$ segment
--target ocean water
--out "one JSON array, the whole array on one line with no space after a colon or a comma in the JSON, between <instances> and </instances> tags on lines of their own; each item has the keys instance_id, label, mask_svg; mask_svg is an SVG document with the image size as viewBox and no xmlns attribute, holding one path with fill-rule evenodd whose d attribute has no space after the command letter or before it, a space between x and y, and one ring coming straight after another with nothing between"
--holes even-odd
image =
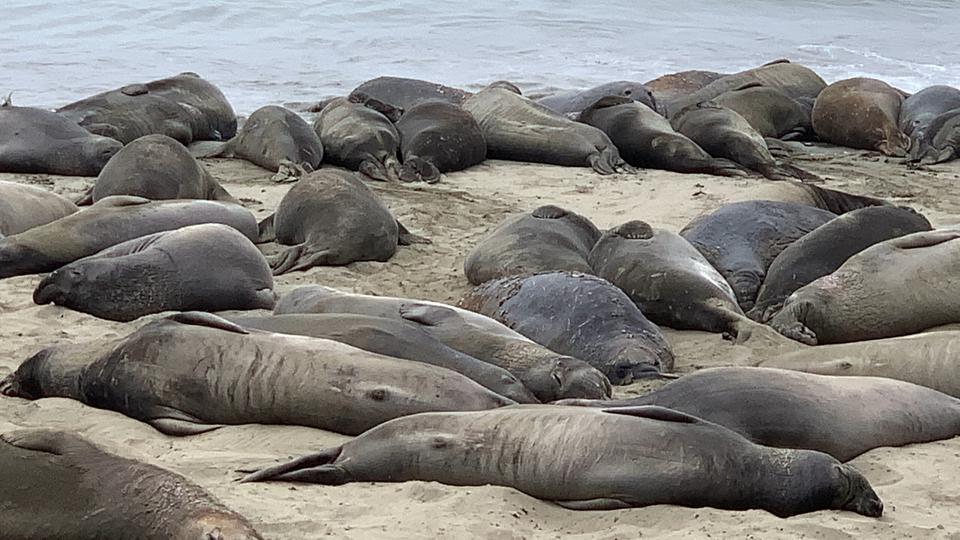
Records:
<instances>
[{"instance_id":1,"label":"ocean water","mask_svg":"<svg viewBox=\"0 0 960 540\"><path fill-rule=\"evenodd\" d=\"M265 104L315 100L348 92L359 83L380 75L408 76L474 89L496 79L510 79L529 92L583 87L619 79L645 81L662 74L689 68L733 72L781 57L815 68L828 82L856 75L877 77L910 92L935 84L960 85L960 0L813 0L787 3L780 0L618 0L599 2L563 0L394 0L262 1L168 0L164 2L59 0L5 0L0 11L0 93L13 92L14 104L54 107L115 87L193 70L219 86L241 115Z\"/></svg>"}]
</instances>

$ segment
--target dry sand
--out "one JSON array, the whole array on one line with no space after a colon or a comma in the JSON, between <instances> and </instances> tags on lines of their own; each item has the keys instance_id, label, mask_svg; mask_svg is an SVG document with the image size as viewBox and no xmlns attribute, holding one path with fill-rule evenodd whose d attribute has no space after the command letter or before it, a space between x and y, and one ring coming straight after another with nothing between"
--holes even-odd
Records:
<instances>
[{"instance_id":1,"label":"dry sand","mask_svg":"<svg viewBox=\"0 0 960 540\"><path fill-rule=\"evenodd\" d=\"M265 464L347 441L347 437L308 428L254 425L230 427L188 438L170 438L135 420L65 399L24 400L0 397L0 431L15 427L50 427L76 430L112 451L172 469L201 484L251 520L267 539L359 538L661 538L960 538L960 439L900 448L874 450L855 460L886 504L883 518L871 519L848 512L823 511L782 520L762 511L739 512L664 506L617 511L581 512L567 510L502 487L450 487L435 483L357 484L335 487L275 483L238 484L235 469ZM677 231L694 217L727 202L761 197L769 183L761 179L734 179L646 170L637 175L601 177L586 169L490 161L467 171L448 175L437 185L372 185L410 231L430 237L434 244L403 247L389 263L361 263L339 268L318 268L281 277L276 284L280 294L305 284L322 284L351 291L455 302L469 287L461 271L468 249L510 214L550 202L587 215L602 229L636 218ZM960 224L960 162L914 171L869 152L816 147L796 162L828 178L827 186L858 193L891 198L922 210L937 226ZM0 280L0 378L42 347L59 342L86 342L124 335L144 323L114 324L54 306L35 306L30 299L38 275ZM775 336L760 335L739 346L725 341L717 334L668 331L681 373L707 366L744 365L778 350L800 347ZM272 184L271 173L240 160L211 160L204 162L223 185L262 218L275 208L290 185ZM92 179L7 174L0 179L40 184L74 198ZM616 389L621 397L643 390L637 385Z\"/></svg>"}]
</instances>

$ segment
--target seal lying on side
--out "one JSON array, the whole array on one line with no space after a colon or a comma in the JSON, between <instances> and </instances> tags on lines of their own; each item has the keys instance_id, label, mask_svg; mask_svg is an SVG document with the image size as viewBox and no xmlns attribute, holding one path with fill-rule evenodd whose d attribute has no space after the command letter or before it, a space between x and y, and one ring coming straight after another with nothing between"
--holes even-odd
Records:
<instances>
[{"instance_id":1,"label":"seal lying on side","mask_svg":"<svg viewBox=\"0 0 960 540\"><path fill-rule=\"evenodd\" d=\"M659 106L657 111L666 114L666 104L679 98L693 93L728 74L702 70L688 70L660 76L644 83L645 87L650 90Z\"/></svg>"},{"instance_id":2,"label":"seal lying on side","mask_svg":"<svg viewBox=\"0 0 960 540\"><path fill-rule=\"evenodd\" d=\"M787 297L801 287L836 270L850 257L879 242L917 232L931 230L931 225L925 217L910 208L889 206L874 206L853 211L835 218L820 226L793 243L779 254L768 269L754 307L748 315L757 321L766 323L779 311Z\"/></svg>"},{"instance_id":3,"label":"seal lying on side","mask_svg":"<svg viewBox=\"0 0 960 540\"><path fill-rule=\"evenodd\" d=\"M825 188L817 185L792 182L762 182L752 187L747 195L748 200L767 200L804 205L822 209L839 215L857 209L873 206L891 205L891 203L882 199ZM730 202L747 202L746 200Z\"/></svg>"},{"instance_id":4,"label":"seal lying on side","mask_svg":"<svg viewBox=\"0 0 960 540\"><path fill-rule=\"evenodd\" d=\"M473 312L439 303L410 299L352 294L321 286L308 286L298 288L282 297L275 308L275 313L350 313L391 318L415 324L423 331L453 349L507 370L514 375L541 401L551 401L565 397L581 397L599 399L610 398L611 384L602 373L581 360L558 354L534 342L490 318Z\"/></svg>"},{"instance_id":5,"label":"seal lying on side","mask_svg":"<svg viewBox=\"0 0 960 540\"><path fill-rule=\"evenodd\" d=\"M359 172L375 180L388 181L399 181L400 162L397 157L400 145L400 136L392 122L400 119L399 111L394 110L395 117L393 121L382 113L391 111L392 107L380 102L360 97L355 98L338 98L325 107L314 123L314 129L322 143L326 159L329 163Z\"/></svg>"},{"instance_id":6,"label":"seal lying on side","mask_svg":"<svg viewBox=\"0 0 960 540\"><path fill-rule=\"evenodd\" d=\"M713 213L696 218L681 230L680 235L693 245L731 285L741 308L745 310L752 308L769 266L778 255L791 244L813 230L837 216L833 213L806 205L768 201L747 201L723 205Z\"/></svg>"},{"instance_id":7,"label":"seal lying on side","mask_svg":"<svg viewBox=\"0 0 960 540\"><path fill-rule=\"evenodd\" d=\"M39 283L33 295L34 302L39 305L52 303L104 319L127 322L146 315L166 311L213 311L253 309L273 309L275 302L272 274L265 258L253 243L232 227L220 224L201 224L153 234L130 240L69 264L50 274Z\"/></svg>"},{"instance_id":8,"label":"seal lying on side","mask_svg":"<svg viewBox=\"0 0 960 540\"><path fill-rule=\"evenodd\" d=\"M657 110L657 103L651 91L641 83L629 81L615 81L584 90L564 92L539 99L538 103L557 113L566 115L579 113L600 99L609 96L623 97L643 104L653 110Z\"/></svg>"},{"instance_id":9,"label":"seal lying on side","mask_svg":"<svg viewBox=\"0 0 960 540\"><path fill-rule=\"evenodd\" d=\"M573 121L521 96L518 89L506 83L495 83L467 99L463 106L477 121L487 142L488 154L490 158L578 167L591 167L601 175L633 170L620 158L617 148L603 132L591 126Z\"/></svg>"},{"instance_id":10,"label":"seal lying on side","mask_svg":"<svg viewBox=\"0 0 960 540\"><path fill-rule=\"evenodd\" d=\"M658 375L673 370L673 353L658 327L649 321L624 292L605 280L585 274L569 272L545 272L491 280L467 293L460 301L458 306L492 317L523 335L555 351L584 360L605 374L613 384L628 384L634 380Z\"/></svg>"},{"instance_id":11,"label":"seal lying on side","mask_svg":"<svg viewBox=\"0 0 960 540\"><path fill-rule=\"evenodd\" d=\"M877 377L835 377L809 374L779 369L747 367L720 367L701 370L685 376L648 395L630 399L609 401L563 400L557 405L584 405L603 408L654 405L683 412L729 428L755 443L766 446L815 450L829 454L841 461L848 461L874 448L885 446L899 446L945 439L960 435L960 400L919 385Z\"/></svg>"},{"instance_id":12,"label":"seal lying on side","mask_svg":"<svg viewBox=\"0 0 960 540\"><path fill-rule=\"evenodd\" d=\"M960 155L960 107L942 114L935 118L926 129L921 137L914 139L917 147L911 149L909 158L911 162L927 165L950 161Z\"/></svg>"},{"instance_id":13,"label":"seal lying on side","mask_svg":"<svg viewBox=\"0 0 960 540\"><path fill-rule=\"evenodd\" d=\"M690 243L676 233L652 227L643 221L630 221L604 233L589 255L590 264L598 276L611 282L625 292L636 304L644 315L654 323L678 329L689 329L713 332L734 332L733 325L743 316L730 285Z\"/></svg>"},{"instance_id":14,"label":"seal lying on side","mask_svg":"<svg viewBox=\"0 0 960 540\"><path fill-rule=\"evenodd\" d=\"M944 324L960 322L960 230L935 230L916 233L878 243L851 257L833 273L818 279L799 289L786 299L782 310L770 320L770 326L783 335L810 345L858 341L910 334Z\"/></svg>"},{"instance_id":15,"label":"seal lying on side","mask_svg":"<svg viewBox=\"0 0 960 540\"><path fill-rule=\"evenodd\" d=\"M911 137L914 142L921 138L935 118L948 111L960 108L960 89L943 85L936 85L924 89L908 97L903 101L899 117L898 124L900 131Z\"/></svg>"},{"instance_id":16,"label":"seal lying on side","mask_svg":"<svg viewBox=\"0 0 960 540\"><path fill-rule=\"evenodd\" d=\"M464 266L465 275L470 283L478 285L495 278L542 271L565 270L592 273L587 257L601 233L588 218L553 205L547 205L508 219L482 240L467 254Z\"/></svg>"},{"instance_id":17,"label":"seal lying on side","mask_svg":"<svg viewBox=\"0 0 960 540\"><path fill-rule=\"evenodd\" d=\"M890 156L905 157L911 143L909 137L899 129L898 123L903 97L900 92L886 83L875 79L858 77L835 82L829 86L818 96L812 111L812 124L817 135L824 141L843 146L877 151Z\"/></svg>"},{"instance_id":18,"label":"seal lying on side","mask_svg":"<svg viewBox=\"0 0 960 540\"><path fill-rule=\"evenodd\" d=\"M145 422L168 435L188 435L206 432L230 424L248 423L302 425L354 436L389 419L419 412L489 409L514 403L459 374L445 368L383 356L331 340L246 330L228 321L206 313L189 312L153 322L112 343L83 347L65 346L48 348L28 359L0 384L3 395L22 398L69 397L94 407L113 410Z\"/></svg>"},{"instance_id":19,"label":"seal lying on side","mask_svg":"<svg viewBox=\"0 0 960 540\"><path fill-rule=\"evenodd\" d=\"M460 171L480 163L486 159L487 146L480 127L472 116L457 105L436 101L419 104L406 111L396 125L400 138L400 152L403 163L400 172L400 179L407 182L422 181L433 183L439 181L441 173Z\"/></svg>"},{"instance_id":20,"label":"seal lying on side","mask_svg":"<svg viewBox=\"0 0 960 540\"><path fill-rule=\"evenodd\" d=\"M24 539L56 538L62 540L86 540L100 538L123 540L195 540L263 540L246 518L228 509L209 493L180 475L152 465L121 457L103 450L76 434L43 429L11 431L0 435L0 476L16 480L0 484L0 520L5 538Z\"/></svg>"},{"instance_id":21,"label":"seal lying on side","mask_svg":"<svg viewBox=\"0 0 960 540\"><path fill-rule=\"evenodd\" d=\"M851 510L874 518L882 515L882 503L861 473L825 454L813 451L773 449L753 444L731 430L679 412L657 407L606 409L531 405L470 413L436 413L411 416L387 423L345 444L253 473L243 481L287 480L336 485L352 482L409 481L435 481L452 485L503 485L571 509L590 510L614 509L661 504L676 504L695 507L707 506L737 510L760 508L782 517L828 508Z\"/></svg>"},{"instance_id":22,"label":"seal lying on side","mask_svg":"<svg viewBox=\"0 0 960 540\"><path fill-rule=\"evenodd\" d=\"M421 80L397 77L382 76L363 83L353 90L352 95L361 95L408 110L421 103L429 101L441 101L460 106L472 93L456 88Z\"/></svg>"},{"instance_id":23,"label":"seal lying on side","mask_svg":"<svg viewBox=\"0 0 960 540\"><path fill-rule=\"evenodd\" d=\"M712 100L719 105L728 108L740 114L763 138L789 139L806 138L812 134L811 107L801 103L777 88L758 86L725 92Z\"/></svg>"},{"instance_id":24,"label":"seal lying on side","mask_svg":"<svg viewBox=\"0 0 960 540\"><path fill-rule=\"evenodd\" d=\"M204 223L221 223L235 228L252 241L258 241L258 231L255 217L242 206L214 201L151 201L138 197L116 196L103 199L89 208L58 220L0 240L0 278L53 271L76 260L92 255L117 244L154 233Z\"/></svg>"},{"instance_id":25,"label":"seal lying on side","mask_svg":"<svg viewBox=\"0 0 960 540\"><path fill-rule=\"evenodd\" d=\"M0 181L0 235L9 236L21 233L35 227L47 224L77 212L78 208L74 203L63 197L43 188L7 181Z\"/></svg>"}]
</instances>

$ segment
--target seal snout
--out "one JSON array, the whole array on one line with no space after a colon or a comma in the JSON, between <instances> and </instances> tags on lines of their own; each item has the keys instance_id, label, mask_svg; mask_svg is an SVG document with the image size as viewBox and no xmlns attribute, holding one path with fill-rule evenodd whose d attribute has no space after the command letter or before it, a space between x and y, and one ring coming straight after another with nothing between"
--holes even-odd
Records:
<instances>
[{"instance_id":1,"label":"seal snout","mask_svg":"<svg viewBox=\"0 0 960 540\"><path fill-rule=\"evenodd\" d=\"M66 298L66 289L62 285L62 280L68 277L80 277L78 276L65 276L59 271L52 273L42 280L35 290L33 296L34 303L38 305L44 305L52 303L62 305Z\"/></svg>"}]
</instances>

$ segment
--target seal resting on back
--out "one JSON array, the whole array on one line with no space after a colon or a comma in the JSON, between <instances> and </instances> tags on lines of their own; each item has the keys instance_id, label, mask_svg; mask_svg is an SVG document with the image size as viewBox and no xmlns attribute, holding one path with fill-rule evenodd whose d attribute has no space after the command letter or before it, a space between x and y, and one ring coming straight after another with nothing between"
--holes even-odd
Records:
<instances>
[{"instance_id":1,"label":"seal resting on back","mask_svg":"<svg viewBox=\"0 0 960 540\"><path fill-rule=\"evenodd\" d=\"M609 96L623 97L643 104L653 110L657 110L657 103L651 91L641 83L629 81L615 81L584 90L564 92L539 99L537 102L558 113L567 115L579 113L600 99Z\"/></svg>"},{"instance_id":2,"label":"seal resting on back","mask_svg":"<svg viewBox=\"0 0 960 540\"><path fill-rule=\"evenodd\" d=\"M400 119L400 110L381 102L358 95L347 98L337 98L324 108L314 123L314 128L320 139L328 162L363 174L375 180L388 181L399 181L400 163L397 156L400 146L400 136L393 123ZM392 118L385 115L392 114Z\"/></svg>"},{"instance_id":3,"label":"seal resting on back","mask_svg":"<svg viewBox=\"0 0 960 540\"><path fill-rule=\"evenodd\" d=\"M76 205L67 199L44 188L6 181L0 181L0 237L18 234L35 227L47 224L72 214L78 211Z\"/></svg>"},{"instance_id":4,"label":"seal resting on back","mask_svg":"<svg viewBox=\"0 0 960 540\"><path fill-rule=\"evenodd\" d=\"M658 376L673 369L674 357L669 345L657 326L650 322L625 293L606 280L585 274L570 272L545 272L491 280L467 293L459 302L459 306L493 318L525 336L555 351L584 360L605 374L613 384L628 384L634 380Z\"/></svg>"},{"instance_id":5,"label":"seal resting on back","mask_svg":"<svg viewBox=\"0 0 960 540\"><path fill-rule=\"evenodd\" d=\"M480 163L486 159L487 146L480 127L472 116L457 105L436 101L420 103L407 110L396 124L396 128L400 135L400 153L403 163L400 172L400 180L408 182L421 181L432 183L439 181L441 173L460 171Z\"/></svg>"},{"instance_id":6,"label":"seal resting on back","mask_svg":"<svg viewBox=\"0 0 960 540\"><path fill-rule=\"evenodd\" d=\"M190 312L151 322L134 332L113 342L81 346L55 346L41 351L24 362L0 384L3 395L33 399L64 396L98 408L113 410L147 423L169 435L190 435L210 431L228 424L269 424L302 425L353 436L392 418L420 412L478 410L514 404L456 372L435 366L380 355L331 340L247 330L211 314Z\"/></svg>"},{"instance_id":7,"label":"seal resting on back","mask_svg":"<svg viewBox=\"0 0 960 540\"><path fill-rule=\"evenodd\" d=\"M121 540L263 540L246 518L227 508L208 492L180 475L161 468L106 452L80 436L62 431L41 429L9 431L0 435L0 475L13 480L0 484L0 520L5 538L26 539L90 540L107 538Z\"/></svg>"},{"instance_id":8,"label":"seal resting on back","mask_svg":"<svg viewBox=\"0 0 960 540\"><path fill-rule=\"evenodd\" d=\"M255 309L273 309L275 302L272 274L265 258L253 243L234 228L220 224L201 224L145 236L124 242L93 255L71 263L51 273L40 282L32 296L37 305L52 303L104 319L127 322L149 314L167 311L213 311Z\"/></svg>"},{"instance_id":9,"label":"seal resting on back","mask_svg":"<svg viewBox=\"0 0 960 540\"><path fill-rule=\"evenodd\" d=\"M441 101L460 106L472 93L459 89L432 82L414 79L398 77L382 76L363 83L351 92L351 95L360 95L371 98L408 110L421 103L429 101Z\"/></svg>"},{"instance_id":10,"label":"seal resting on back","mask_svg":"<svg viewBox=\"0 0 960 540\"><path fill-rule=\"evenodd\" d=\"M471 284L478 285L495 278L542 271L565 270L592 273L587 257L601 233L588 218L553 205L544 205L532 211L509 218L474 247L467 255L464 265L465 275Z\"/></svg>"},{"instance_id":11,"label":"seal resting on back","mask_svg":"<svg viewBox=\"0 0 960 540\"><path fill-rule=\"evenodd\" d=\"M823 90L815 102L812 113L813 128L820 139L835 144L854 148L878 151L889 156L905 157L910 146L910 138L897 127L904 95L896 89L884 82L875 79L859 77L835 82Z\"/></svg>"},{"instance_id":12,"label":"seal resting on back","mask_svg":"<svg viewBox=\"0 0 960 540\"><path fill-rule=\"evenodd\" d=\"M489 484L506 486L571 509L598 510L669 504L737 510L759 508L784 517L826 508L851 510L872 517L881 516L883 504L861 473L823 453L807 450L774 449L754 444L730 430L683 413L659 407L639 407L612 409L527 405L473 413L434 413L411 416L384 424L347 443L255 472L243 481L295 481L334 485L356 482L435 481L452 485L477 486Z\"/></svg>"}]
</instances>

